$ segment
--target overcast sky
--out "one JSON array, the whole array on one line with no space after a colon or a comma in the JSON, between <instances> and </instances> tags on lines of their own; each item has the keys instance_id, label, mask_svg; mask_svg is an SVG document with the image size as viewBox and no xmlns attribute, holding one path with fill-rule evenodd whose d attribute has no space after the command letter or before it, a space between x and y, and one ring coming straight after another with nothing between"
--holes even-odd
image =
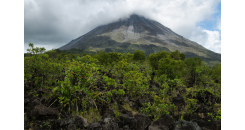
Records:
<instances>
[{"instance_id":1,"label":"overcast sky","mask_svg":"<svg viewBox=\"0 0 245 130\"><path fill-rule=\"evenodd\" d=\"M58 48L66 44L72 40L84 34L98 26L101 25L116 21L118 19L127 17L134 13L157 21L179 34L190 40L194 41L215 52L221 53L221 0L24 0L24 53L28 47L28 43L34 43L34 46L44 47L48 50L55 48Z\"/></svg>"}]
</instances>

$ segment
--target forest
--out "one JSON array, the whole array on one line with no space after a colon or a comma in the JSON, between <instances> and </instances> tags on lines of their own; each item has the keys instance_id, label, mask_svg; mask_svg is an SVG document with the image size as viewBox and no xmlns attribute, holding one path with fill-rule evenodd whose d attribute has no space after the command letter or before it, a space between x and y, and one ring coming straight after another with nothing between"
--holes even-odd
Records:
<instances>
[{"instance_id":1,"label":"forest","mask_svg":"<svg viewBox=\"0 0 245 130\"><path fill-rule=\"evenodd\" d=\"M199 129L221 130L221 63L211 66L205 63L200 57L190 58L185 58L185 54L178 51L171 52L161 51L146 56L143 51L137 50L133 54L127 53L106 52L100 51L94 54L71 54L55 49L46 52L44 48L35 47L31 42L24 57L24 119L25 129L72 129L77 130L81 129L94 130L100 129L107 130L127 130L131 129L138 130L166 130Z\"/></svg>"}]
</instances>

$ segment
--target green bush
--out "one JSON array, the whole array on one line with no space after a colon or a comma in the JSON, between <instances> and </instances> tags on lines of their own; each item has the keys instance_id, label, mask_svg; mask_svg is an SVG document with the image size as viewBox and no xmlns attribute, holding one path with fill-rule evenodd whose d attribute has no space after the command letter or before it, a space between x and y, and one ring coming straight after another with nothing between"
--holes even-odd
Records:
<instances>
[{"instance_id":1,"label":"green bush","mask_svg":"<svg viewBox=\"0 0 245 130\"><path fill-rule=\"evenodd\" d=\"M76 54L58 50L52 50L44 53L45 49L35 48L33 44L30 44L29 53L24 56L24 71L25 93L31 94L37 98L43 99L44 102L52 105L56 101L56 105L58 104L62 114L80 114L92 121L92 116L98 115L95 120L99 120L101 111L97 106L107 106L118 116L120 115L118 103L124 102L126 97L132 101L137 101L138 99L147 97L150 102L143 104L139 111L134 110L132 102L127 103L127 110L132 111L134 115L139 112L154 116L155 121L162 115L171 112L172 115L176 116L176 112L181 113L180 119L183 119L183 113L188 113L192 114L196 112L197 99L188 99L189 95L194 96L199 92L207 91L218 97L221 93L221 64L210 67L203 63L202 58L189 58L185 59L185 55L176 51L169 53L161 51L154 54L150 54L146 61L144 52L136 50L135 54L110 52L111 53L99 52L93 56L86 54ZM185 99L186 105L183 110L177 111L177 107L171 103L171 99L179 93ZM221 115L220 104L217 104L211 116L216 120L221 120ZM184 95L179 92L185 88L187 92ZM39 89L45 93L39 94Z\"/></svg>"},{"instance_id":2,"label":"green bush","mask_svg":"<svg viewBox=\"0 0 245 130\"><path fill-rule=\"evenodd\" d=\"M174 51L170 53L170 57L175 60L184 60L185 58L185 54L184 53L180 53L177 49L176 51Z\"/></svg>"},{"instance_id":3,"label":"green bush","mask_svg":"<svg viewBox=\"0 0 245 130\"><path fill-rule=\"evenodd\" d=\"M149 55L148 58L150 64L153 68L153 69L157 70L158 68L158 63L160 59L164 58L168 58L169 57L169 53L165 51L159 51L159 52L152 54Z\"/></svg>"},{"instance_id":4,"label":"green bush","mask_svg":"<svg viewBox=\"0 0 245 130\"><path fill-rule=\"evenodd\" d=\"M168 104L163 104L165 103L159 104L155 103L152 105L151 106L150 102L146 103L144 103L142 108L141 106L140 112L146 114L148 116L154 115L152 116L154 116L154 120L155 120L159 119L162 115L167 114L169 114L168 107L169 107Z\"/></svg>"},{"instance_id":5,"label":"green bush","mask_svg":"<svg viewBox=\"0 0 245 130\"><path fill-rule=\"evenodd\" d=\"M133 59L133 60L138 61L144 61L146 57L145 54L145 52L143 51L137 50L134 52Z\"/></svg>"},{"instance_id":6,"label":"green bush","mask_svg":"<svg viewBox=\"0 0 245 130\"><path fill-rule=\"evenodd\" d=\"M216 83L221 83L221 64L217 64L213 66L212 69L212 80L213 78Z\"/></svg>"},{"instance_id":7,"label":"green bush","mask_svg":"<svg viewBox=\"0 0 245 130\"><path fill-rule=\"evenodd\" d=\"M127 91L126 93L132 97L137 96L142 96L142 97L146 94L148 87L149 89L149 84L146 82L150 79L147 79L147 77L144 77L143 74L136 71L130 71L125 74L124 75L124 81L123 86Z\"/></svg>"},{"instance_id":8,"label":"green bush","mask_svg":"<svg viewBox=\"0 0 245 130\"><path fill-rule=\"evenodd\" d=\"M160 75L165 74L171 79L180 78L182 77L182 72L184 65L182 61L180 60L176 60L169 58L163 58L161 59L160 60L158 66L159 73Z\"/></svg>"}]
</instances>

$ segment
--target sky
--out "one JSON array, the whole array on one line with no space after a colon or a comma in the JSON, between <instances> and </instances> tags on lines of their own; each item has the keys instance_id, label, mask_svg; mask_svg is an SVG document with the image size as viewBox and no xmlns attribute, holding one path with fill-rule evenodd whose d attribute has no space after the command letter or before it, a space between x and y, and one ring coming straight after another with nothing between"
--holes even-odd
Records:
<instances>
[{"instance_id":1,"label":"sky","mask_svg":"<svg viewBox=\"0 0 245 130\"><path fill-rule=\"evenodd\" d=\"M221 53L221 0L92 0L75 0L71 1L63 0L24 0L24 51L25 53L29 43L34 43L34 46L39 47L44 47L48 50L61 47L76 38L85 34L98 26L110 23L122 18L126 18L133 14L138 14L150 19L155 20L174 31L178 34L183 36L186 38L196 42L204 47L217 53Z\"/></svg>"}]
</instances>

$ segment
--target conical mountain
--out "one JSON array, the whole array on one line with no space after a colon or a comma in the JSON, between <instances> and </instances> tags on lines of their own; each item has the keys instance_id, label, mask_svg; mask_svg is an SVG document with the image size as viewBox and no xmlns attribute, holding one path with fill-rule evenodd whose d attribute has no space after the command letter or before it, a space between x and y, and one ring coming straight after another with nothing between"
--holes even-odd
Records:
<instances>
[{"instance_id":1,"label":"conical mountain","mask_svg":"<svg viewBox=\"0 0 245 130\"><path fill-rule=\"evenodd\" d=\"M192 57L196 56L200 57L205 61L221 61L221 54L216 53L211 51L207 49L195 42L189 40L177 34L168 28L156 21L145 18L134 14L129 17L131 18L121 20L121 19L116 22L111 23L106 25L99 26L84 35L83 35L63 46L58 49L60 50L64 50L81 49L86 52L91 51L122 52L128 52L132 53L136 50L140 50L144 51L146 55L160 51L158 50L173 51L178 50L181 52L186 54L186 57Z\"/></svg>"}]
</instances>

